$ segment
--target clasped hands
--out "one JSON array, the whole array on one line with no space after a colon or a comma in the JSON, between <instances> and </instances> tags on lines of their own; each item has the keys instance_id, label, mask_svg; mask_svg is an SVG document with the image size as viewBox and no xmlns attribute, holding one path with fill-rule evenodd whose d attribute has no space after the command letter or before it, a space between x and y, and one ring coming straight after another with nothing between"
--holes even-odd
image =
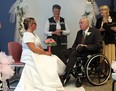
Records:
<instances>
[{"instance_id":1,"label":"clasped hands","mask_svg":"<svg viewBox=\"0 0 116 91\"><path fill-rule=\"evenodd\" d=\"M86 50L87 50L87 45L81 44L79 44L76 48L77 51L82 52Z\"/></svg>"},{"instance_id":2,"label":"clasped hands","mask_svg":"<svg viewBox=\"0 0 116 91\"><path fill-rule=\"evenodd\" d=\"M63 31L60 29L58 29L51 34L54 34L58 36L60 36Z\"/></svg>"}]
</instances>

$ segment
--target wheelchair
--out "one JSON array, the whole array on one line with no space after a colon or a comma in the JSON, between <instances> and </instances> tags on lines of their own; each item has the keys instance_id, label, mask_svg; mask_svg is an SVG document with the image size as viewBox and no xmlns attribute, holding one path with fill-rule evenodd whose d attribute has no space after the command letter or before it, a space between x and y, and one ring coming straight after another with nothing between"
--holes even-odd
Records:
<instances>
[{"instance_id":1,"label":"wheelchair","mask_svg":"<svg viewBox=\"0 0 116 91\"><path fill-rule=\"evenodd\" d=\"M83 79L86 78L87 78L88 82L93 85L95 86L99 86L102 85L108 81L111 75L111 68L108 60L107 57L100 52L99 53L93 54L87 54L85 57L85 55L78 57L77 58L74 66L73 67L72 69L71 67L68 77L71 73L72 75L72 76L76 78L76 84L75 82L76 87L80 87L83 83ZM70 80L68 79L65 84Z\"/></svg>"}]
</instances>

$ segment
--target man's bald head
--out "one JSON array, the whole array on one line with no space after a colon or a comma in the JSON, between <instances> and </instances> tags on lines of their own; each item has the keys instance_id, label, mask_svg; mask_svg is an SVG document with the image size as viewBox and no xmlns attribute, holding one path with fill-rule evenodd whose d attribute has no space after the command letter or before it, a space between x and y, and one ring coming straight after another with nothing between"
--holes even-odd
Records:
<instances>
[{"instance_id":1,"label":"man's bald head","mask_svg":"<svg viewBox=\"0 0 116 91\"><path fill-rule=\"evenodd\" d=\"M80 29L85 31L89 26L89 22L88 18L81 18L79 23L80 27Z\"/></svg>"}]
</instances>

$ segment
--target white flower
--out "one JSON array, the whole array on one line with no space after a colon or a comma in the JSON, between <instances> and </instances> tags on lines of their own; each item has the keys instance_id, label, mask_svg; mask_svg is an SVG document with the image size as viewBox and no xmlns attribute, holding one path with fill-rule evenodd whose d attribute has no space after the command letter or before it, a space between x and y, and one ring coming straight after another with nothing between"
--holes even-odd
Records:
<instances>
[{"instance_id":1,"label":"white flower","mask_svg":"<svg viewBox=\"0 0 116 91\"><path fill-rule=\"evenodd\" d=\"M81 16L83 16L87 17L93 10L93 6L91 2L87 2L85 8L85 13Z\"/></svg>"},{"instance_id":2,"label":"white flower","mask_svg":"<svg viewBox=\"0 0 116 91\"><path fill-rule=\"evenodd\" d=\"M86 32L85 35L88 36L92 33L90 32Z\"/></svg>"}]
</instances>

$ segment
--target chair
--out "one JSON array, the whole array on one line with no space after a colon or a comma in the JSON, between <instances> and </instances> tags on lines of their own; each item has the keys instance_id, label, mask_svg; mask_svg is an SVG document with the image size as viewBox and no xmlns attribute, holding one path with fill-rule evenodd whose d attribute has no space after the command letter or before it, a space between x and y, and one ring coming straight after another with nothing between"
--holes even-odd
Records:
<instances>
[{"instance_id":1,"label":"chair","mask_svg":"<svg viewBox=\"0 0 116 91\"><path fill-rule=\"evenodd\" d=\"M24 67L24 63L21 63L20 61L22 50L22 46L17 42L9 42L8 45L8 51L9 55L11 55L15 61L12 65L12 66L16 68L15 71L16 69L15 75L18 77L16 78L12 81L12 79L10 83L12 83L18 81L19 81L20 75L19 73L18 75L19 68L20 68ZM14 88L14 87L13 86L13 88Z\"/></svg>"},{"instance_id":2,"label":"chair","mask_svg":"<svg viewBox=\"0 0 116 91\"><path fill-rule=\"evenodd\" d=\"M17 42L9 42L8 45L8 54L12 56L15 61L13 65L18 66L22 66L23 62L22 64L20 61L22 50L22 46Z\"/></svg>"}]
</instances>

